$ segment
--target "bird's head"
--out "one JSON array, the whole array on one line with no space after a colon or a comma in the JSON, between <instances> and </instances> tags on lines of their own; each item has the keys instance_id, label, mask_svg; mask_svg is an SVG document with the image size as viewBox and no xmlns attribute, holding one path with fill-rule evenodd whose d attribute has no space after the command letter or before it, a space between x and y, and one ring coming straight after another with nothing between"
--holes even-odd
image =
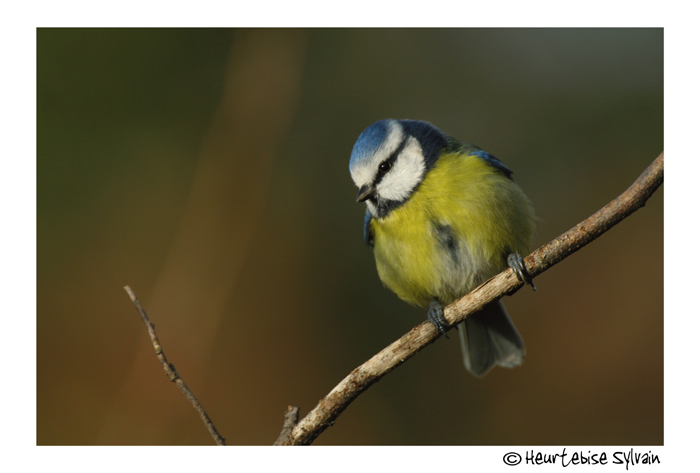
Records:
<instances>
[{"instance_id":1,"label":"bird's head","mask_svg":"<svg viewBox=\"0 0 700 473\"><path fill-rule=\"evenodd\" d=\"M421 121L385 119L372 124L361 133L352 150L349 167L352 179L359 189L356 202L365 202L374 219L386 216L390 211L404 203L419 186L425 175L429 171L448 144L447 139L441 131L429 123Z\"/></svg>"}]
</instances>

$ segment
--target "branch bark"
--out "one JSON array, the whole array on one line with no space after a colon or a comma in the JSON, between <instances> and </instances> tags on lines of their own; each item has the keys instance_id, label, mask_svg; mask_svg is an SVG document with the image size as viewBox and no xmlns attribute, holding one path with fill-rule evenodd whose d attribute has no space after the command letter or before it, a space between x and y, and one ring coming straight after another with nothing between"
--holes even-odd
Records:
<instances>
[{"instance_id":1,"label":"branch bark","mask_svg":"<svg viewBox=\"0 0 700 473\"><path fill-rule=\"evenodd\" d=\"M299 407L289 405L285 414L285 420L283 425L283 429L278 438L273 445L274 446L284 445L287 442L292 430L297 423L299 419Z\"/></svg>"},{"instance_id":2,"label":"branch bark","mask_svg":"<svg viewBox=\"0 0 700 473\"><path fill-rule=\"evenodd\" d=\"M154 325L150 321L140 302L131 288L127 284L124 288L134 304L145 325L157 356L168 378L177 385L199 414L207 429L213 438L217 445L221 446L225 445L225 439L219 434L208 415L197 399L181 378L177 372L174 365L168 362L155 332Z\"/></svg>"},{"instance_id":3,"label":"branch bark","mask_svg":"<svg viewBox=\"0 0 700 473\"><path fill-rule=\"evenodd\" d=\"M350 403L373 384L438 338L440 334L430 321L425 321L350 373L305 417L287 433L283 430L275 445L309 445L348 407ZM525 260L528 273L535 277L594 240L642 206L663 182L664 156L662 152L655 160L625 192L593 215L557 238L530 254ZM486 304L503 296L516 292L522 285L511 269L507 269L484 283L469 294L444 308L445 319L452 324L460 322L479 310Z\"/></svg>"}]
</instances>

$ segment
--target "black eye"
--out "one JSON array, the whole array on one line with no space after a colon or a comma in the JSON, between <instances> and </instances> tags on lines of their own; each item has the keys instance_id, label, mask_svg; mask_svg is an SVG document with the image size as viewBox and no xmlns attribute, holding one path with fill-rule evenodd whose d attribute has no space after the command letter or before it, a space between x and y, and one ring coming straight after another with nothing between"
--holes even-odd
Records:
<instances>
[{"instance_id":1,"label":"black eye","mask_svg":"<svg viewBox=\"0 0 700 473\"><path fill-rule=\"evenodd\" d=\"M392 168L391 163L387 162L384 162L379 165L379 172L383 173L384 174L388 172Z\"/></svg>"}]
</instances>

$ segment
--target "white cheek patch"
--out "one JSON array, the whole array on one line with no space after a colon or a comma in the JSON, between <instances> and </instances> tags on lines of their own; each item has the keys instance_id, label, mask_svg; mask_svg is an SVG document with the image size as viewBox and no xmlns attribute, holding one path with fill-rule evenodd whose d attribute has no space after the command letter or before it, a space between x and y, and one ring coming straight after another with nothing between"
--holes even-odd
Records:
<instances>
[{"instance_id":1,"label":"white cheek patch","mask_svg":"<svg viewBox=\"0 0 700 473\"><path fill-rule=\"evenodd\" d=\"M422 149L419 143L415 138L411 136L389 172L380 182L377 187L377 192L379 196L385 199L397 201L403 201L409 197L412 192L421 180L425 172L425 160L422 154Z\"/></svg>"},{"instance_id":2,"label":"white cheek patch","mask_svg":"<svg viewBox=\"0 0 700 473\"><path fill-rule=\"evenodd\" d=\"M373 218L378 218L378 214L376 206L369 200L365 201L365 202L368 209Z\"/></svg>"}]
</instances>

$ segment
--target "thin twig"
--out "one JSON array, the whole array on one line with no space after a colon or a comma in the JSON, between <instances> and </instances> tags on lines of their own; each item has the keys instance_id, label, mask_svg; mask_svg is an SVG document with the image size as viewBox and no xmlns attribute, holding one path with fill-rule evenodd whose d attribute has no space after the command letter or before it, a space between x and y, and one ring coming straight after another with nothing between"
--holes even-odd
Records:
<instances>
[{"instance_id":1,"label":"thin twig","mask_svg":"<svg viewBox=\"0 0 700 473\"><path fill-rule=\"evenodd\" d=\"M168 363L162 348L155 332L154 326L150 321L140 302L131 288L128 285L123 288L128 294L135 306L145 325L157 356L168 378L175 383L191 403L201 418L217 445L225 445L225 439L218 432L206 412L197 399L178 374L173 364Z\"/></svg>"},{"instance_id":2,"label":"thin twig","mask_svg":"<svg viewBox=\"0 0 700 473\"><path fill-rule=\"evenodd\" d=\"M289 405L285 414L285 419L282 430L278 438L273 445L276 446L280 445L284 445L290 435L293 428L299 420L299 407Z\"/></svg>"},{"instance_id":3,"label":"thin twig","mask_svg":"<svg viewBox=\"0 0 700 473\"><path fill-rule=\"evenodd\" d=\"M297 423L288 437L277 441L284 445L298 445L309 444L331 425L355 398L384 376L438 338L439 333L431 322L425 321L347 375L307 416ZM599 211L564 234L535 251L525 259L526 267L530 275L534 277L562 260L595 239L645 204L648 199L663 182L663 154L662 152L637 180L622 194ZM469 294L445 307L445 318L452 324L458 323L483 307L487 303L518 290L522 285L511 269L507 269L483 284Z\"/></svg>"}]
</instances>

